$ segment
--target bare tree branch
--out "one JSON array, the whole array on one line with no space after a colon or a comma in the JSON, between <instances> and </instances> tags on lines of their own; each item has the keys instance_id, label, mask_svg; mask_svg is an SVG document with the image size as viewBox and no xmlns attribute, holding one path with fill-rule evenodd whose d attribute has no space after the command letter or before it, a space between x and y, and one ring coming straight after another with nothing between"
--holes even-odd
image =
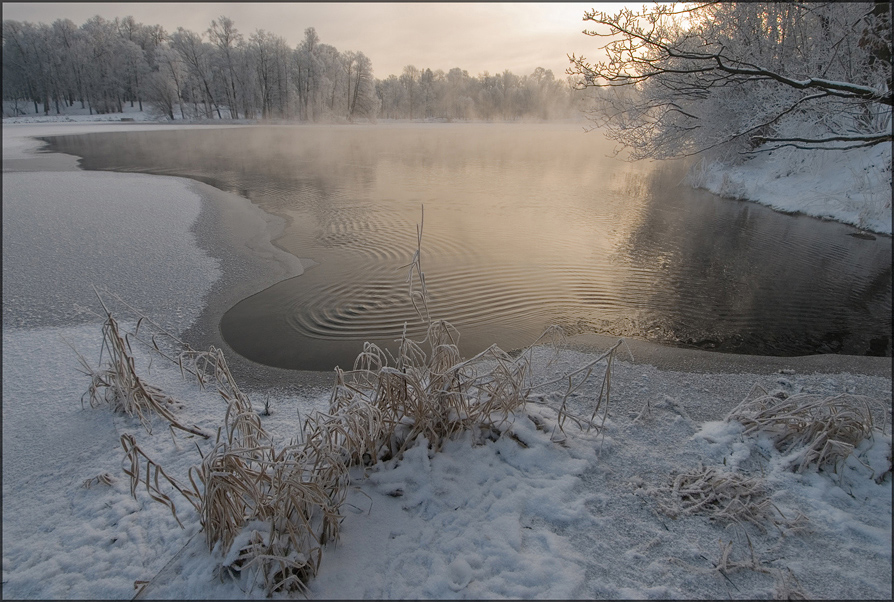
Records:
<instances>
[{"instance_id":1,"label":"bare tree branch","mask_svg":"<svg viewBox=\"0 0 894 602\"><path fill-rule=\"evenodd\" d=\"M892 108L890 11L850 3L796 4L703 2L683 6L658 4L639 13L625 9L614 15L595 10L585 12L583 19L596 27L582 31L586 35L605 39L606 60L591 64L584 56L568 55L571 66L567 71L577 89L602 89L589 116L613 139L632 150L631 159L680 157L730 144L770 144L780 142L839 147L838 142L876 144L890 141ZM813 131L800 135L797 129L805 127ZM615 96L607 90L629 91Z\"/></svg>"}]
</instances>

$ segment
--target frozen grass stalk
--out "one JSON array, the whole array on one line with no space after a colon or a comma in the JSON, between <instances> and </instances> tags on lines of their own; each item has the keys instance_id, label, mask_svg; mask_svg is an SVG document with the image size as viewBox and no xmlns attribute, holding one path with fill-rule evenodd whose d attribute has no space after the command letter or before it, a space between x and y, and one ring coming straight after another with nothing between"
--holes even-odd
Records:
<instances>
[{"instance_id":1,"label":"frozen grass stalk","mask_svg":"<svg viewBox=\"0 0 894 602\"><path fill-rule=\"evenodd\" d=\"M713 520L728 523L742 524L746 522L756 525L761 531L765 531L764 524L768 523L778 528L781 526L798 527L806 520L801 514L793 520L788 520L770 500L768 491L762 478L746 476L736 472L727 471L716 468L699 466L699 468L677 475L669 489L670 501L658 505L662 512L674 518L694 514L706 514Z\"/></svg>"},{"instance_id":2,"label":"frozen grass stalk","mask_svg":"<svg viewBox=\"0 0 894 602\"><path fill-rule=\"evenodd\" d=\"M863 440L873 437L873 421L868 398L849 394L826 397L802 392L788 397L783 394L771 395L759 387L755 387L741 404L728 415L727 420L739 421L745 428L745 434L764 433L772 439L776 448L783 454L791 454L790 461L793 471L802 472L812 465L821 468L830 466L835 471Z\"/></svg>"},{"instance_id":3,"label":"frozen grass stalk","mask_svg":"<svg viewBox=\"0 0 894 602\"><path fill-rule=\"evenodd\" d=\"M106 404L116 411L120 411L130 416L136 416L147 431L151 433L151 415L156 414L167 420L171 427L205 438L211 435L195 425L185 425L178 421L172 411L183 408L182 403L155 387L145 382L136 372L136 364L127 335L122 335L119 325L108 310L100 297L100 302L106 311L107 318L103 328L103 343L100 355L99 368L94 370L79 352L78 357L84 372L92 380L84 397L89 397L91 407L96 408ZM103 357L107 358L103 365Z\"/></svg>"}]
</instances>

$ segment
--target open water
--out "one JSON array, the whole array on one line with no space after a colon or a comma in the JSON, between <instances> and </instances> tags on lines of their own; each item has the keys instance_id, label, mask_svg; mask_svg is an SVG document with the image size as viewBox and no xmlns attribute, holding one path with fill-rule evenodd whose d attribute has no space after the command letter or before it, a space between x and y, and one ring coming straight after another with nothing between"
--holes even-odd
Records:
<instances>
[{"instance_id":1,"label":"open water","mask_svg":"<svg viewBox=\"0 0 894 602\"><path fill-rule=\"evenodd\" d=\"M191 177L244 196L265 210L288 219L287 230L274 242L309 266L303 275L276 284L238 303L224 315L220 325L224 339L239 354L266 365L299 369L350 368L364 341L390 344L405 328L415 339L424 336L423 323L409 297L408 266L418 245L417 228L423 218L420 259L427 292L425 307L417 300L418 312L449 321L460 331L460 348L467 356L495 343L508 350L531 344L548 325L558 324L569 334L589 332L727 352L785 356L827 353L891 356L891 237L858 237L855 228L799 215L785 215L754 203L724 199L684 184L686 165L678 162L629 163L613 155L613 145L599 134L571 124L383 124L332 126L265 126L93 134L52 138L51 150L79 155L85 168ZM422 290L417 275L412 290Z\"/></svg>"}]
</instances>

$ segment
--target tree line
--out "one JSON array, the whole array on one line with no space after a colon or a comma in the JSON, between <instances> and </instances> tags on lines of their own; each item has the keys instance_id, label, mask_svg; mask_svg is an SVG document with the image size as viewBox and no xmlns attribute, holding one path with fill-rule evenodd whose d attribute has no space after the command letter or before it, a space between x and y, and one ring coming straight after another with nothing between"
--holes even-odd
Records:
<instances>
[{"instance_id":1,"label":"tree line","mask_svg":"<svg viewBox=\"0 0 894 602\"><path fill-rule=\"evenodd\" d=\"M571 116L575 102L569 82L557 80L551 71L538 68L530 75L518 76L508 71L493 75L486 73L473 77L457 67L448 71L404 67L402 75L376 80L370 59L361 51L342 51L321 42L315 29L308 26L300 43L292 49L284 38L260 29L245 37L225 15L212 21L206 32L196 32L179 27L171 34L159 25L140 24L131 17L109 20L96 15L79 27L67 18L48 24L4 20L2 31L3 101L17 115L31 102L35 113L58 114L77 105L91 113L122 112L126 102L170 119L280 119L318 121L388 118L393 119L545 119Z\"/></svg>"}]
</instances>

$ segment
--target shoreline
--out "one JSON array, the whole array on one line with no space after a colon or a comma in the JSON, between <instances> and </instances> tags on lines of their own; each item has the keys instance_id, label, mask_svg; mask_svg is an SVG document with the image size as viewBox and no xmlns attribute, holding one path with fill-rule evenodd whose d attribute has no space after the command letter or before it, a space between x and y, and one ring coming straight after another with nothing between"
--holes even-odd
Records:
<instances>
[{"instance_id":1,"label":"shoreline","mask_svg":"<svg viewBox=\"0 0 894 602\"><path fill-rule=\"evenodd\" d=\"M301 260L276 246L273 242L285 227L283 218L265 212L248 199L198 181L192 181L191 188L203 199L200 214L190 229L195 235L198 246L221 262L222 275L213 285L206 297L203 309L197 320L180 336L195 349L206 349L213 345L224 350L231 371L241 388L251 391L273 389L299 393L311 389L330 388L334 372L322 372L280 369L254 362L236 353L223 339L219 326L223 314L238 302L283 280L301 275L305 269Z\"/></svg>"},{"instance_id":2,"label":"shoreline","mask_svg":"<svg viewBox=\"0 0 894 602\"><path fill-rule=\"evenodd\" d=\"M265 212L246 198L219 189L199 181L190 179L190 189L202 198L200 213L190 228L199 248L221 262L221 274L203 300L200 316L179 336L196 349L207 349L211 344L224 350L234 376L247 391L280 390L298 393L310 389L316 390L330 388L333 378L333 371L310 371L275 368L254 362L233 351L221 336L219 325L221 317L232 305L285 279L301 275L304 270L301 260L277 247L273 242L285 226L283 218ZM798 373L846 373L890 377L893 358L829 354L787 357L730 354L668 346L637 339L625 339L634 359L625 351L617 357L620 361L653 366L660 370L699 373L711 372L769 374L792 370ZM36 150L44 144L32 133L9 138L4 134L4 172L84 171L78 165L78 158L60 153L43 153ZM53 133L37 132L40 136L76 134L98 125L104 130L156 129L160 125L102 123L96 124L52 124ZM617 342L617 337L591 334L570 337L565 348L586 353L598 353ZM21 124L20 128L50 129L49 125ZM7 157L8 145L13 157Z\"/></svg>"},{"instance_id":3,"label":"shoreline","mask_svg":"<svg viewBox=\"0 0 894 602\"><path fill-rule=\"evenodd\" d=\"M846 373L891 378L892 357L882 357L829 354L794 356L767 356L735 354L667 346L639 339L624 339L634 358L632 364L651 365L662 371L684 372L692 374L707 374L711 373L767 375L781 373L812 374L827 374ZM618 341L617 337L592 334L582 334L569 338L568 349L591 353L606 349ZM618 360L628 362L630 355L623 346L619 350Z\"/></svg>"},{"instance_id":4,"label":"shoreline","mask_svg":"<svg viewBox=\"0 0 894 602\"><path fill-rule=\"evenodd\" d=\"M757 203L786 214L800 214L853 226L863 233L892 237L891 178L890 166L891 162L891 144L879 144L872 147L842 151L833 157L821 150L797 152L789 147L750 157L740 162L723 162L706 157L695 163L687 176L687 183L695 188L707 190L724 198L744 200ZM823 174L830 170L844 173L843 177L832 179L824 178Z\"/></svg>"}]
</instances>

